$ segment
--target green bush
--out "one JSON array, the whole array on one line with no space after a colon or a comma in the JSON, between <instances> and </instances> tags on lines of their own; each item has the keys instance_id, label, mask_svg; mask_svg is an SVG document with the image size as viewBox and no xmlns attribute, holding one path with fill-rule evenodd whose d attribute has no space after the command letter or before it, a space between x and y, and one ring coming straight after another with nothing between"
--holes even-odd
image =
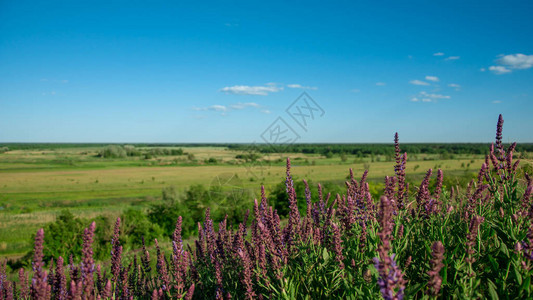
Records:
<instances>
[{"instance_id":1,"label":"green bush","mask_svg":"<svg viewBox=\"0 0 533 300\"><path fill-rule=\"evenodd\" d=\"M124 158L127 156L127 152L124 148L124 147L117 145L109 145L103 149L99 152L99 156L105 158Z\"/></svg>"},{"instance_id":2,"label":"green bush","mask_svg":"<svg viewBox=\"0 0 533 300\"><path fill-rule=\"evenodd\" d=\"M163 231L158 224L151 223L149 218L142 211L134 209L128 209L122 214L121 219L122 223L121 230L122 231L121 236L126 240L122 240L121 243L127 245L132 248L138 248L142 246L142 240L143 236L148 246L154 243L154 239L159 238L163 235Z\"/></svg>"}]
</instances>

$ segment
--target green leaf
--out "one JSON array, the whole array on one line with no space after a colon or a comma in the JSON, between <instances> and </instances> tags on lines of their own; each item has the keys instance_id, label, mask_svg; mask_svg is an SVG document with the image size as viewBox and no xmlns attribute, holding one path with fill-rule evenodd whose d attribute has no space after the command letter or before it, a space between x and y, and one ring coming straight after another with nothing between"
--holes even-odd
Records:
<instances>
[{"instance_id":1,"label":"green leaf","mask_svg":"<svg viewBox=\"0 0 533 300\"><path fill-rule=\"evenodd\" d=\"M447 283L447 273L448 269L447 266L444 266L441 271L442 277L442 285L446 285Z\"/></svg>"},{"instance_id":2,"label":"green leaf","mask_svg":"<svg viewBox=\"0 0 533 300\"><path fill-rule=\"evenodd\" d=\"M494 283L489 279L488 280L488 288L489 294L491 299L499 299L498 294L496 291L496 287Z\"/></svg>"},{"instance_id":3,"label":"green leaf","mask_svg":"<svg viewBox=\"0 0 533 300\"><path fill-rule=\"evenodd\" d=\"M509 257L509 252L507 247L505 243L501 242L503 243L500 243L500 251L505 254L505 255L508 259L510 256Z\"/></svg>"},{"instance_id":4,"label":"green leaf","mask_svg":"<svg viewBox=\"0 0 533 300\"><path fill-rule=\"evenodd\" d=\"M531 282L531 278L529 275L524 281L520 288L521 291L526 290L528 290L530 287Z\"/></svg>"},{"instance_id":5,"label":"green leaf","mask_svg":"<svg viewBox=\"0 0 533 300\"><path fill-rule=\"evenodd\" d=\"M330 257L330 255L327 249L325 247L323 250L322 256L324 261L328 261Z\"/></svg>"},{"instance_id":6,"label":"green leaf","mask_svg":"<svg viewBox=\"0 0 533 300\"><path fill-rule=\"evenodd\" d=\"M519 271L516 266L517 265L513 266L513 269L514 273L519 285L522 285L522 277Z\"/></svg>"}]
</instances>

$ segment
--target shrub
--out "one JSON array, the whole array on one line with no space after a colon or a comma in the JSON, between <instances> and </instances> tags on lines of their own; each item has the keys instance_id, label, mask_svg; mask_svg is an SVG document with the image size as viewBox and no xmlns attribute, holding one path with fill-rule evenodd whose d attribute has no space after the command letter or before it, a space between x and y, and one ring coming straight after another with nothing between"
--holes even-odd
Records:
<instances>
[{"instance_id":1,"label":"shrub","mask_svg":"<svg viewBox=\"0 0 533 300\"><path fill-rule=\"evenodd\" d=\"M123 238L122 243L132 248L137 248L141 247L143 238L148 243L146 244L151 245L155 239L163 235L163 231L158 224L151 223L148 217L142 211L134 209L128 209L121 215L122 225L122 236Z\"/></svg>"},{"instance_id":2,"label":"shrub","mask_svg":"<svg viewBox=\"0 0 533 300\"><path fill-rule=\"evenodd\" d=\"M99 156L105 158L124 158L128 155L127 154L126 150L121 146L117 145L109 145L103 149L99 152Z\"/></svg>"},{"instance_id":3,"label":"shrub","mask_svg":"<svg viewBox=\"0 0 533 300\"><path fill-rule=\"evenodd\" d=\"M43 259L46 261L61 256L66 259L72 254L75 261L79 261L82 255L82 238L83 228L93 221L99 226L95 233L94 256L97 259L105 259L109 253L110 248L108 243L111 236L110 230L112 223L107 217L100 217L90 220L75 217L69 210L64 210L57 216L56 221L47 224L44 228L47 233L44 237L44 242L46 246L43 249ZM27 261L33 255L32 251L25 256ZM31 238L34 240L35 236Z\"/></svg>"}]
</instances>

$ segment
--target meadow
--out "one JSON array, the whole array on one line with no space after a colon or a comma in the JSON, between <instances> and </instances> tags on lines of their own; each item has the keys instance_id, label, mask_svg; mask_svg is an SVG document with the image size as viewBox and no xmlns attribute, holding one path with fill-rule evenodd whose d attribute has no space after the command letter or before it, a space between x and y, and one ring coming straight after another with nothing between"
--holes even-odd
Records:
<instances>
[{"instance_id":1,"label":"meadow","mask_svg":"<svg viewBox=\"0 0 533 300\"><path fill-rule=\"evenodd\" d=\"M7 257L18 257L31 250L31 236L46 223L53 222L63 209L68 209L76 216L89 219L104 215L114 219L131 206L144 211L152 204L160 202L163 188L173 186L181 193L191 185L200 184L207 186L217 185L226 186L228 178L237 183L229 188L247 189L256 199L259 195L258 185L264 185L269 192L274 185L283 181L284 162L279 157L291 157L293 162L293 175L297 178L311 178L316 182L326 183L330 182L342 186L346 178L345 172L349 168L360 173L367 169L371 170L368 180L382 191L383 178L391 173L391 157L386 155L365 156L348 154L341 158L338 153L329 157L320 154L284 153L266 153L253 162L235 158L248 152L240 145L220 146L216 145L168 147L162 149L183 149L188 154L148 157L103 158L98 155L107 145L71 145L23 144L19 145L4 145L16 149L0 154L0 255ZM407 169L412 180L421 178L428 168L442 168L450 178L471 176L483 159L483 154L456 154L453 159L444 159L438 154L420 154L410 159L413 163ZM135 147L141 151L149 152L162 147L148 145ZM210 163L208 159L215 159L217 163ZM392 145L381 145L392 150Z\"/></svg>"},{"instance_id":2,"label":"meadow","mask_svg":"<svg viewBox=\"0 0 533 300\"><path fill-rule=\"evenodd\" d=\"M355 145L296 145L283 153L273 153L268 147L249 150L247 145L132 146L128 145L12 145L0 155L2 254L5 258L0 265L0 295L2 299L53 298L228 299L274 298L279 299L358 298L411 299L454 298L533 298L532 274L533 216L530 145L503 145L501 136L503 119L499 117L495 145L459 145L452 151L444 152L450 145L405 145L412 149L427 149L409 156L400 147L397 135L394 145L378 145L366 155L370 145L359 146L365 151L350 150ZM481 147L487 147L484 155L478 153Z\"/></svg>"}]
</instances>

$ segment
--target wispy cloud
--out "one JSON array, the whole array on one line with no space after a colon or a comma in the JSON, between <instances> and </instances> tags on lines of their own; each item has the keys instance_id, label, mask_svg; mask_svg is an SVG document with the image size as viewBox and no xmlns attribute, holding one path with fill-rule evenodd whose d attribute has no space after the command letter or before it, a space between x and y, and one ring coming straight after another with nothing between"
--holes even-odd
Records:
<instances>
[{"instance_id":1,"label":"wispy cloud","mask_svg":"<svg viewBox=\"0 0 533 300\"><path fill-rule=\"evenodd\" d=\"M510 73L512 71L504 66L490 66L489 69L491 71L495 74L501 75L502 74Z\"/></svg>"},{"instance_id":2,"label":"wispy cloud","mask_svg":"<svg viewBox=\"0 0 533 300\"><path fill-rule=\"evenodd\" d=\"M425 91L421 91L417 96L411 98L410 101L415 102L427 102L425 103L432 102L438 102L439 99L450 99L451 97L447 95L438 94L434 93L429 93Z\"/></svg>"},{"instance_id":3,"label":"wispy cloud","mask_svg":"<svg viewBox=\"0 0 533 300\"><path fill-rule=\"evenodd\" d=\"M438 53L434 53L433 56L444 56L444 53L442 52L436 52Z\"/></svg>"},{"instance_id":4,"label":"wispy cloud","mask_svg":"<svg viewBox=\"0 0 533 300\"><path fill-rule=\"evenodd\" d=\"M424 103L433 102L437 102L429 98L422 98L414 97L409 101L416 102L426 102Z\"/></svg>"},{"instance_id":5,"label":"wispy cloud","mask_svg":"<svg viewBox=\"0 0 533 300\"><path fill-rule=\"evenodd\" d=\"M301 89L315 90L319 89L317 87L307 86L303 86L299 84L288 84L287 86L288 88Z\"/></svg>"},{"instance_id":6,"label":"wispy cloud","mask_svg":"<svg viewBox=\"0 0 533 300\"><path fill-rule=\"evenodd\" d=\"M495 100L491 102L494 104L499 104L503 102L499 100Z\"/></svg>"},{"instance_id":7,"label":"wispy cloud","mask_svg":"<svg viewBox=\"0 0 533 300\"><path fill-rule=\"evenodd\" d=\"M436 99L450 99L451 97L447 95L438 94L432 93L428 93L424 91L420 92L420 95L427 98Z\"/></svg>"},{"instance_id":8,"label":"wispy cloud","mask_svg":"<svg viewBox=\"0 0 533 300\"><path fill-rule=\"evenodd\" d=\"M261 110L261 112L265 113L269 113L271 112L266 109L265 109L259 104L254 102L250 102L243 103L239 103L241 102L229 105L223 105L217 104L205 107L193 107L192 109L196 111L211 111L218 112L224 115L228 112L238 110L242 110L248 108L262 109Z\"/></svg>"},{"instance_id":9,"label":"wispy cloud","mask_svg":"<svg viewBox=\"0 0 533 300\"><path fill-rule=\"evenodd\" d=\"M456 91L459 91L461 87L459 84L453 83L448 84L449 87L455 88Z\"/></svg>"},{"instance_id":10,"label":"wispy cloud","mask_svg":"<svg viewBox=\"0 0 533 300\"><path fill-rule=\"evenodd\" d=\"M361 91L358 89L352 89L351 92L355 93L359 93Z\"/></svg>"},{"instance_id":11,"label":"wispy cloud","mask_svg":"<svg viewBox=\"0 0 533 300\"><path fill-rule=\"evenodd\" d=\"M247 107L251 107L258 108L260 107L260 105L254 102L249 102L247 103L241 103L233 104L229 106L230 108L238 110L243 109Z\"/></svg>"},{"instance_id":12,"label":"wispy cloud","mask_svg":"<svg viewBox=\"0 0 533 300\"><path fill-rule=\"evenodd\" d=\"M219 91L229 94L244 95L258 95L265 96L271 93L278 92L284 89L283 88L273 83L270 83L264 86L257 86L237 85L223 88Z\"/></svg>"},{"instance_id":13,"label":"wispy cloud","mask_svg":"<svg viewBox=\"0 0 533 300\"><path fill-rule=\"evenodd\" d=\"M428 86L430 84L424 81L418 80L412 80L408 82L411 84L416 85Z\"/></svg>"},{"instance_id":14,"label":"wispy cloud","mask_svg":"<svg viewBox=\"0 0 533 300\"><path fill-rule=\"evenodd\" d=\"M228 111L228 108L226 106L220 105L213 105L207 108L210 110L218 111L220 112L224 112Z\"/></svg>"},{"instance_id":15,"label":"wispy cloud","mask_svg":"<svg viewBox=\"0 0 533 300\"><path fill-rule=\"evenodd\" d=\"M429 81L435 82L439 82L439 78L435 76L426 76L425 79Z\"/></svg>"},{"instance_id":16,"label":"wispy cloud","mask_svg":"<svg viewBox=\"0 0 533 300\"><path fill-rule=\"evenodd\" d=\"M374 85L379 86L384 86L387 84L383 82L378 82Z\"/></svg>"},{"instance_id":17,"label":"wispy cloud","mask_svg":"<svg viewBox=\"0 0 533 300\"><path fill-rule=\"evenodd\" d=\"M226 112L229 110L227 106L223 105L221 105L215 104L217 105L213 105L206 107L193 107L193 110L200 111L211 111L222 112Z\"/></svg>"},{"instance_id":18,"label":"wispy cloud","mask_svg":"<svg viewBox=\"0 0 533 300\"><path fill-rule=\"evenodd\" d=\"M445 59L447 60L456 60L460 59L460 56L450 56Z\"/></svg>"}]
</instances>

